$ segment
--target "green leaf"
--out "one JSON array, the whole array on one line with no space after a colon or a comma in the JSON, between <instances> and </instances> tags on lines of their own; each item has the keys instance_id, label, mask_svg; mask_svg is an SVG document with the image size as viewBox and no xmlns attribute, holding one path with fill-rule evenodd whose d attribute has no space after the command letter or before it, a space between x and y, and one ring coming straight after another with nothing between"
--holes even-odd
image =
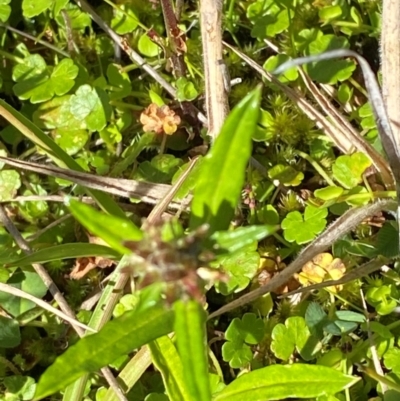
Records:
<instances>
[{"instance_id":1,"label":"green leaf","mask_svg":"<svg viewBox=\"0 0 400 401\"><path fill-rule=\"evenodd\" d=\"M7 264L8 267L17 266L28 266L34 263L46 263L51 261L83 257L100 256L107 258L119 258L120 254L108 247L96 244L86 243L71 243L69 244L63 244L38 250L34 253L30 255L13 261Z\"/></svg>"},{"instance_id":2,"label":"green leaf","mask_svg":"<svg viewBox=\"0 0 400 401\"><path fill-rule=\"evenodd\" d=\"M371 161L365 154L361 153L355 153L351 155L347 155L339 156L336 160L332 167L333 176L341 185L348 189L352 188L362 181L362 175L367 168L371 166Z\"/></svg>"},{"instance_id":3,"label":"green leaf","mask_svg":"<svg viewBox=\"0 0 400 401\"><path fill-rule=\"evenodd\" d=\"M69 208L74 217L86 228L93 234L101 238L111 246L112 248L121 253L130 253L129 249L126 248L121 244L125 241L138 241L143 238L143 234L141 230L132 223L129 219L105 214L96 210L88 205L71 199L70 201Z\"/></svg>"},{"instance_id":4,"label":"green leaf","mask_svg":"<svg viewBox=\"0 0 400 401\"><path fill-rule=\"evenodd\" d=\"M175 324L174 329L176 337L178 350L182 361L184 377L189 391L193 399L201 401L209 401L211 396L208 367L208 348L206 338L206 314L201 303L193 300L186 301L178 301L174 303L175 317Z\"/></svg>"},{"instance_id":5,"label":"green leaf","mask_svg":"<svg viewBox=\"0 0 400 401\"><path fill-rule=\"evenodd\" d=\"M320 19L322 20L327 21L340 17L342 14L342 7L339 5L334 5L332 6L326 6L320 9L318 13Z\"/></svg>"},{"instance_id":6,"label":"green leaf","mask_svg":"<svg viewBox=\"0 0 400 401\"><path fill-rule=\"evenodd\" d=\"M290 166L286 166L279 164L268 170L268 176L272 179L270 180L275 180L282 184L286 186L297 186L301 183L304 178L304 174L301 172L299 172Z\"/></svg>"},{"instance_id":7,"label":"green leaf","mask_svg":"<svg viewBox=\"0 0 400 401\"><path fill-rule=\"evenodd\" d=\"M386 222L380 230L377 236L376 251L378 255L382 255L391 258L398 256L400 252L399 247L399 234L397 228L390 222Z\"/></svg>"},{"instance_id":8,"label":"green leaf","mask_svg":"<svg viewBox=\"0 0 400 401\"><path fill-rule=\"evenodd\" d=\"M303 317L297 316L295 317L290 317L285 321L285 325L281 324L277 324L273 329L272 334L272 338L271 349L277 358L287 361L293 353L295 348L305 360L310 360L314 358L315 349L317 345L316 339L311 338L311 334Z\"/></svg>"},{"instance_id":9,"label":"green leaf","mask_svg":"<svg viewBox=\"0 0 400 401\"><path fill-rule=\"evenodd\" d=\"M40 277L36 273L28 271L22 271L18 269L7 281L7 284L21 290L38 298L42 298L47 292L47 288ZM1 307L14 317L17 317L28 310L33 309L36 305L30 301L4 292L0 292L0 303Z\"/></svg>"},{"instance_id":10,"label":"green leaf","mask_svg":"<svg viewBox=\"0 0 400 401\"><path fill-rule=\"evenodd\" d=\"M305 70L309 73L311 79L323 84L334 84L340 81L344 81L351 77L352 74L356 67L354 60L330 60L328 61L322 61L308 64L304 66ZM349 49L349 43L345 37L339 37L332 34L322 35L309 43L305 53L308 55L313 55L322 53L326 51L337 49Z\"/></svg>"},{"instance_id":11,"label":"green leaf","mask_svg":"<svg viewBox=\"0 0 400 401\"><path fill-rule=\"evenodd\" d=\"M246 165L251 154L251 139L258 121L259 108L261 89L257 88L245 97L233 110L228 117L210 152L205 158L202 164L202 168L198 183L195 189L194 196L191 207L192 210L190 224L191 229L194 229L207 222L210 227L210 234L217 231L226 229L234 215L234 210L237 205L244 181Z\"/></svg>"},{"instance_id":12,"label":"green leaf","mask_svg":"<svg viewBox=\"0 0 400 401\"><path fill-rule=\"evenodd\" d=\"M252 244L256 241L259 241L277 232L278 226L274 225L251 225L253 226L240 227L232 231L216 231L210 238L211 241L215 242L214 249L218 250L219 249L232 253L237 251Z\"/></svg>"},{"instance_id":13,"label":"green leaf","mask_svg":"<svg viewBox=\"0 0 400 401\"><path fill-rule=\"evenodd\" d=\"M62 108L67 107L69 112L73 115L76 120L84 122L90 131L101 131L106 125L111 113L111 108L105 92L98 88L94 88L89 85L82 85L77 90L75 94L71 96L68 103L62 106Z\"/></svg>"},{"instance_id":14,"label":"green leaf","mask_svg":"<svg viewBox=\"0 0 400 401\"><path fill-rule=\"evenodd\" d=\"M140 36L140 37L138 41L138 49L141 54L147 57L156 57L161 51L160 47L150 39L148 35L145 33Z\"/></svg>"},{"instance_id":15,"label":"green leaf","mask_svg":"<svg viewBox=\"0 0 400 401\"><path fill-rule=\"evenodd\" d=\"M13 71L13 79L17 82L13 87L14 92L20 99L25 100L30 99L32 103L40 103L51 99L54 95L61 96L67 93L74 85L76 77L78 73L78 68L71 59L64 59L55 67L50 75L48 74L46 63L40 55L35 55L25 58L24 63L16 66Z\"/></svg>"},{"instance_id":16,"label":"green leaf","mask_svg":"<svg viewBox=\"0 0 400 401\"><path fill-rule=\"evenodd\" d=\"M111 26L118 34L123 35L128 33L132 33L137 27L139 22L137 17L134 11L133 4L132 6L121 4L115 10L114 17L111 21Z\"/></svg>"},{"instance_id":17,"label":"green leaf","mask_svg":"<svg viewBox=\"0 0 400 401\"><path fill-rule=\"evenodd\" d=\"M257 273L260 260L260 255L255 249L256 247L254 242L252 246L248 246L228 255L222 255L212 262L212 266L219 268L224 272L228 274L229 278L228 282L220 282L216 283L215 287L217 291L225 295L227 295L233 292L239 292L246 288Z\"/></svg>"},{"instance_id":18,"label":"green leaf","mask_svg":"<svg viewBox=\"0 0 400 401\"><path fill-rule=\"evenodd\" d=\"M233 341L229 341L224 343L222 347L222 356L224 361L229 362L230 367L234 369L243 368L251 362L253 358L253 353L250 347L243 342L239 341L231 342Z\"/></svg>"},{"instance_id":19,"label":"green leaf","mask_svg":"<svg viewBox=\"0 0 400 401\"><path fill-rule=\"evenodd\" d=\"M16 347L21 343L21 337L18 320L8 318L4 316L0 316L0 343L2 348L12 348Z\"/></svg>"},{"instance_id":20,"label":"green leaf","mask_svg":"<svg viewBox=\"0 0 400 401\"><path fill-rule=\"evenodd\" d=\"M314 196L325 201L333 200L339 197L344 191L344 189L340 187L334 186L330 186L328 187L319 189L314 191Z\"/></svg>"},{"instance_id":21,"label":"green leaf","mask_svg":"<svg viewBox=\"0 0 400 401\"><path fill-rule=\"evenodd\" d=\"M184 77L180 77L176 82L177 91L176 95L178 100L181 101L192 101L197 98L198 94L198 93L193 83L189 81Z\"/></svg>"},{"instance_id":22,"label":"green leaf","mask_svg":"<svg viewBox=\"0 0 400 401\"><path fill-rule=\"evenodd\" d=\"M258 318L254 313L245 313L241 319L236 318L232 321L225 334L226 339L234 341L238 335L245 343L254 345L260 343L264 336L265 331L264 327L264 323L262 319Z\"/></svg>"},{"instance_id":23,"label":"green leaf","mask_svg":"<svg viewBox=\"0 0 400 401\"><path fill-rule=\"evenodd\" d=\"M150 182L165 183L169 183L174 175L178 169L182 165L182 161L181 159L169 154L161 154L163 155L158 155L152 158L151 162L147 161L142 162L139 167L133 176L133 179L140 180L144 180Z\"/></svg>"},{"instance_id":24,"label":"green leaf","mask_svg":"<svg viewBox=\"0 0 400 401\"><path fill-rule=\"evenodd\" d=\"M109 95L111 100L116 100L121 99L128 96L131 92L132 88L131 82L128 73L121 70L121 67L116 64L109 64L107 71L107 77L109 82L113 87L113 91L111 91Z\"/></svg>"},{"instance_id":25,"label":"green leaf","mask_svg":"<svg viewBox=\"0 0 400 401\"><path fill-rule=\"evenodd\" d=\"M7 21L11 13L11 8L8 4L12 1L10 0L0 0L0 21L4 23L5 22Z\"/></svg>"},{"instance_id":26,"label":"green leaf","mask_svg":"<svg viewBox=\"0 0 400 401\"><path fill-rule=\"evenodd\" d=\"M74 155L84 148L85 145L89 139L89 134L87 130L82 129L72 130L68 128L58 128L53 131L53 136L56 143L69 155Z\"/></svg>"},{"instance_id":27,"label":"green leaf","mask_svg":"<svg viewBox=\"0 0 400 401\"><path fill-rule=\"evenodd\" d=\"M317 234L323 231L326 225L326 217L329 211L325 208L319 208L309 205L305 209L304 217L299 211L290 212L282 222L281 226L284 231L284 236L287 241L291 242L295 242L298 244L303 244L309 242L315 238Z\"/></svg>"},{"instance_id":28,"label":"green leaf","mask_svg":"<svg viewBox=\"0 0 400 401\"><path fill-rule=\"evenodd\" d=\"M395 348L393 347L388 350L384 355L384 364L387 369L391 369L396 375L400 375L400 350L399 348Z\"/></svg>"},{"instance_id":29,"label":"green leaf","mask_svg":"<svg viewBox=\"0 0 400 401\"><path fill-rule=\"evenodd\" d=\"M152 355L153 364L161 373L166 391L169 396L169 399L179 401L184 401L191 400L188 388L184 379L183 366L182 361L174 345L169 337L164 336L148 344Z\"/></svg>"},{"instance_id":30,"label":"green leaf","mask_svg":"<svg viewBox=\"0 0 400 401\"><path fill-rule=\"evenodd\" d=\"M20 400L31 400L33 397L35 392L36 386L35 380L31 377L18 375L20 376L14 376L4 377L4 385L6 388L5 396L7 401Z\"/></svg>"},{"instance_id":31,"label":"green leaf","mask_svg":"<svg viewBox=\"0 0 400 401\"><path fill-rule=\"evenodd\" d=\"M262 67L268 72L272 72L276 69L282 64L286 62L292 58L284 54L280 54L269 57ZM294 67L287 70L277 78L284 83L295 81L298 77L298 71L296 67Z\"/></svg>"},{"instance_id":32,"label":"green leaf","mask_svg":"<svg viewBox=\"0 0 400 401\"><path fill-rule=\"evenodd\" d=\"M174 313L162 307L153 307L149 309L142 309L131 311L107 323L100 332L81 339L63 354L44 372L39 381L35 398L39 400L63 389L68 385L86 373L94 372L125 354L159 337L167 334L173 330Z\"/></svg>"},{"instance_id":33,"label":"green leaf","mask_svg":"<svg viewBox=\"0 0 400 401\"><path fill-rule=\"evenodd\" d=\"M21 186L21 182L19 173L14 170L2 170L0 173L0 199L1 201L13 199L16 195L18 190Z\"/></svg>"},{"instance_id":34,"label":"green leaf","mask_svg":"<svg viewBox=\"0 0 400 401\"><path fill-rule=\"evenodd\" d=\"M48 0L23 0L22 3L22 7L23 15L27 18L32 18L40 14L48 9L52 4L52 2Z\"/></svg>"},{"instance_id":35,"label":"green leaf","mask_svg":"<svg viewBox=\"0 0 400 401\"><path fill-rule=\"evenodd\" d=\"M215 396L214 401L260 401L279 400L287 398L312 398L327 394L334 394L348 388L360 379L342 373L334 369L322 366L301 364L293 364L291 365L278 365L268 366L242 375L236 379Z\"/></svg>"}]
</instances>

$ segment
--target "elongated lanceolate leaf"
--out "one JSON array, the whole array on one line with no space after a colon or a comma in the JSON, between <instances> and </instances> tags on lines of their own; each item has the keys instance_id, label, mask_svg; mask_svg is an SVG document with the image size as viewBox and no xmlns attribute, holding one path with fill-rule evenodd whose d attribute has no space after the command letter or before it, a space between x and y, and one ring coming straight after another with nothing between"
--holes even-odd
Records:
<instances>
[{"instance_id":1,"label":"elongated lanceolate leaf","mask_svg":"<svg viewBox=\"0 0 400 401\"><path fill-rule=\"evenodd\" d=\"M210 225L210 233L227 229L234 214L244 182L246 165L251 155L252 142L251 138L258 123L261 89L257 88L242 100L233 110L228 117L209 154L205 157L194 193L194 197L192 203L191 228L194 229L205 223Z\"/></svg>"},{"instance_id":2,"label":"elongated lanceolate leaf","mask_svg":"<svg viewBox=\"0 0 400 401\"><path fill-rule=\"evenodd\" d=\"M359 378L346 375L335 369L323 366L302 364L294 364L292 365L275 365L256 370L241 376L235 380L216 395L213 401L258 401L281 400L288 398L313 398L325 395L333 395L353 385Z\"/></svg>"},{"instance_id":3,"label":"elongated lanceolate leaf","mask_svg":"<svg viewBox=\"0 0 400 401\"><path fill-rule=\"evenodd\" d=\"M35 396L36 401L63 389L68 385L86 373L93 372L112 362L119 357L159 337L167 334L173 330L174 313L162 307L154 307L150 310L130 311L118 318L107 323L100 332L83 338L73 345L50 366L40 378Z\"/></svg>"}]
</instances>

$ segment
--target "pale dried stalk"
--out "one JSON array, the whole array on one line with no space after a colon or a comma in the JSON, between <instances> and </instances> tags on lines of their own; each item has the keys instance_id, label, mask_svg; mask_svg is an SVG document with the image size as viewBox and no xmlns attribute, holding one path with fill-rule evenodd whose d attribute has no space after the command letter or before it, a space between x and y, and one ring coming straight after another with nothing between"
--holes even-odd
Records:
<instances>
[{"instance_id":1,"label":"pale dried stalk","mask_svg":"<svg viewBox=\"0 0 400 401\"><path fill-rule=\"evenodd\" d=\"M67 314L55 308L46 302L32 295L17 288L4 283L0 283L0 291L10 294L19 298L25 299L30 301L34 303L40 307L46 310L71 324L92 332L97 332L93 329L73 318Z\"/></svg>"},{"instance_id":2,"label":"pale dried stalk","mask_svg":"<svg viewBox=\"0 0 400 401\"><path fill-rule=\"evenodd\" d=\"M206 107L206 111L208 122L208 133L213 140L217 137L229 112L229 108L227 96L227 89L224 83L227 77L224 73L226 67L223 60L222 47L222 12L223 0L200 0L200 17L202 41L205 85Z\"/></svg>"},{"instance_id":3,"label":"pale dried stalk","mask_svg":"<svg viewBox=\"0 0 400 401\"><path fill-rule=\"evenodd\" d=\"M6 164L17 168L63 179L70 181L81 186L106 192L110 194L127 198L137 198L146 203L152 204L156 204L161 200L166 198L171 189L171 185L151 183L132 180L98 176L73 170L65 169L54 166L41 164L0 156L0 161ZM170 202L168 206L173 209L179 209L181 206L181 202ZM189 202L191 197L189 196L185 203Z\"/></svg>"},{"instance_id":4,"label":"pale dried stalk","mask_svg":"<svg viewBox=\"0 0 400 401\"><path fill-rule=\"evenodd\" d=\"M393 142L396 147L399 158L400 152L400 0L383 0L383 4L381 42L381 48L382 84L382 92L383 98L390 123L393 136Z\"/></svg>"}]
</instances>

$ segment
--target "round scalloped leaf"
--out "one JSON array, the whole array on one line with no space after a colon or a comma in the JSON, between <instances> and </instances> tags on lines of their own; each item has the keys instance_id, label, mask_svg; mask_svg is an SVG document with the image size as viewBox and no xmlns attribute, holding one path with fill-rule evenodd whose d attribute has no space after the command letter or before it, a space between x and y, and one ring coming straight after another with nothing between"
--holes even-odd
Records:
<instances>
[{"instance_id":1,"label":"round scalloped leaf","mask_svg":"<svg viewBox=\"0 0 400 401\"><path fill-rule=\"evenodd\" d=\"M2 170L0 173L0 199L1 201L13 199L21 185L20 175L17 171L13 170Z\"/></svg>"},{"instance_id":2,"label":"round scalloped leaf","mask_svg":"<svg viewBox=\"0 0 400 401\"><path fill-rule=\"evenodd\" d=\"M288 213L288 214L282 222L281 226L284 231L284 236L287 241L291 242L295 242L300 245L309 242L315 238L319 233L323 231L327 223L326 218L328 212L326 208L319 208L309 205L305 209L304 217L300 212L296 211Z\"/></svg>"},{"instance_id":3,"label":"round scalloped leaf","mask_svg":"<svg viewBox=\"0 0 400 401\"><path fill-rule=\"evenodd\" d=\"M100 89L91 87L90 85L82 85L76 91L75 95L72 95L68 102L69 110L76 120L85 122L87 127L91 131L101 131L106 125L111 113L111 108L105 92Z\"/></svg>"},{"instance_id":4,"label":"round scalloped leaf","mask_svg":"<svg viewBox=\"0 0 400 401\"><path fill-rule=\"evenodd\" d=\"M250 347L242 342L236 342L228 341L222 345L222 357L225 362L229 362L230 367L235 369L237 368L241 368L250 363L253 358L253 353Z\"/></svg>"},{"instance_id":5,"label":"round scalloped leaf","mask_svg":"<svg viewBox=\"0 0 400 401\"><path fill-rule=\"evenodd\" d=\"M52 2L48 0L23 0L22 3L22 7L23 15L27 18L32 18L42 13L48 9L52 4Z\"/></svg>"},{"instance_id":6,"label":"round scalloped leaf","mask_svg":"<svg viewBox=\"0 0 400 401\"><path fill-rule=\"evenodd\" d=\"M87 130L79 129L81 130L71 130L68 128L59 128L53 131L53 137L55 141L64 151L70 155L74 155L80 151L84 147L87 142L89 138L89 134Z\"/></svg>"},{"instance_id":7,"label":"round scalloped leaf","mask_svg":"<svg viewBox=\"0 0 400 401\"><path fill-rule=\"evenodd\" d=\"M308 73L311 79L323 84L334 84L340 81L344 81L351 77L352 74L356 67L354 60L346 60L341 59L337 60L320 61L308 64L304 66L305 69ZM316 55L330 50L341 49L349 49L349 44L346 38L342 37L338 37L332 34L330 35L323 35L309 43L306 53L308 55Z\"/></svg>"},{"instance_id":8,"label":"round scalloped leaf","mask_svg":"<svg viewBox=\"0 0 400 401\"><path fill-rule=\"evenodd\" d=\"M13 71L13 79L17 82L13 88L14 92L20 99L25 100L30 99L32 103L39 103L49 100L55 95L61 96L67 93L74 85L76 77L78 73L78 67L69 59L62 60L53 70L49 77L45 61L38 55L27 57L24 63L16 66Z\"/></svg>"},{"instance_id":9,"label":"round scalloped leaf","mask_svg":"<svg viewBox=\"0 0 400 401\"><path fill-rule=\"evenodd\" d=\"M11 8L9 5L9 4L11 0L0 0L0 21L5 22L7 21L11 13Z\"/></svg>"},{"instance_id":10,"label":"round scalloped leaf","mask_svg":"<svg viewBox=\"0 0 400 401\"><path fill-rule=\"evenodd\" d=\"M137 17L132 7L132 6L121 4L115 10L114 18L111 21L111 26L118 34L123 35L128 33L132 33L137 27L139 22Z\"/></svg>"},{"instance_id":11,"label":"round scalloped leaf","mask_svg":"<svg viewBox=\"0 0 400 401\"><path fill-rule=\"evenodd\" d=\"M160 52L160 47L152 41L146 33L145 33L140 36L138 43L138 49L141 54L147 57L156 57Z\"/></svg>"},{"instance_id":12,"label":"round scalloped leaf","mask_svg":"<svg viewBox=\"0 0 400 401\"><path fill-rule=\"evenodd\" d=\"M289 56L283 54L279 54L269 57L267 60L264 64L263 67L266 71L271 72L273 71L282 64L291 59ZM289 69L282 74L278 77L279 80L284 83L294 81L298 78L298 71L296 67L294 67Z\"/></svg>"},{"instance_id":13,"label":"round scalloped leaf","mask_svg":"<svg viewBox=\"0 0 400 401\"><path fill-rule=\"evenodd\" d=\"M257 272L260 260L260 256L258 252L254 250L254 245L243 248L239 251L233 253L226 257L217 258L216 267L222 267L222 270L228 274L229 278L228 282L218 282L215 286L216 290L224 295L227 295L231 293L241 291L247 287Z\"/></svg>"},{"instance_id":14,"label":"round scalloped leaf","mask_svg":"<svg viewBox=\"0 0 400 401\"><path fill-rule=\"evenodd\" d=\"M371 161L365 154L361 153L355 153L351 155L347 155L339 156L336 160L332 167L332 172L335 179L338 182L345 188L350 189L356 186L362 179L362 175L367 168L371 166Z\"/></svg>"}]
</instances>

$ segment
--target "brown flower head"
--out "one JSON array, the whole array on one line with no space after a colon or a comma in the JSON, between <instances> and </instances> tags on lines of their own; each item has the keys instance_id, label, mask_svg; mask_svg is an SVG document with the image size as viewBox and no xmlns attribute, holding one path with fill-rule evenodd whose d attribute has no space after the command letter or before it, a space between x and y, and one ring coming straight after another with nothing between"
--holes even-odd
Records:
<instances>
[{"instance_id":1,"label":"brown flower head","mask_svg":"<svg viewBox=\"0 0 400 401\"><path fill-rule=\"evenodd\" d=\"M148 132L152 131L158 134L164 133L168 135L171 135L176 132L178 125L182 122L179 116L175 114L175 112L166 105L159 107L155 103L151 103L140 115L140 122L142 123L144 131Z\"/></svg>"}]
</instances>

